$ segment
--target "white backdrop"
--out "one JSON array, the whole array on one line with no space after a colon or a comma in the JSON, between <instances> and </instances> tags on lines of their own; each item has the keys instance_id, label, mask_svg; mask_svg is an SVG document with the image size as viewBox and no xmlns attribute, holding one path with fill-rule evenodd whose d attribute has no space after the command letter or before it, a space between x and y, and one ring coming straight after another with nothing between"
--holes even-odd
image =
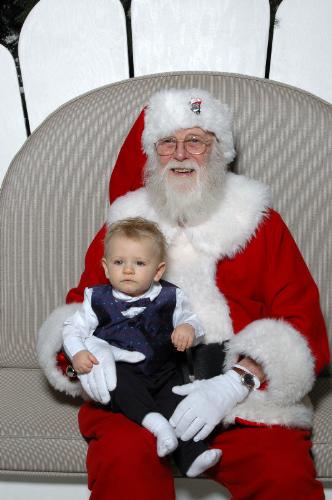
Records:
<instances>
[{"instance_id":1,"label":"white backdrop","mask_svg":"<svg viewBox=\"0 0 332 500\"><path fill-rule=\"evenodd\" d=\"M4 500L88 500L89 496L89 491L83 482L79 483L67 483L65 484L60 481L55 480L53 484L40 482L41 483L23 481L21 482L12 482L0 481L0 498ZM230 497L226 490L210 480L194 479L176 479L175 483L176 487L176 500L228 500Z\"/></svg>"},{"instance_id":2,"label":"white backdrop","mask_svg":"<svg viewBox=\"0 0 332 500\"><path fill-rule=\"evenodd\" d=\"M26 132L19 88L14 59L8 50L0 44L0 117L1 121L0 134L0 186L10 162L15 154L26 139Z\"/></svg>"},{"instance_id":3,"label":"white backdrop","mask_svg":"<svg viewBox=\"0 0 332 500\"><path fill-rule=\"evenodd\" d=\"M34 130L49 113L67 101L94 88L124 79L129 78L127 40L124 10L120 0L40 0L28 15L21 32L19 42L19 56L29 119L30 129Z\"/></svg>"},{"instance_id":4,"label":"white backdrop","mask_svg":"<svg viewBox=\"0 0 332 500\"><path fill-rule=\"evenodd\" d=\"M268 0L191 0L132 0L131 10L134 69L135 76L160 72L173 71L199 70L232 72L264 77L269 30L270 12Z\"/></svg>"},{"instance_id":5,"label":"white backdrop","mask_svg":"<svg viewBox=\"0 0 332 500\"><path fill-rule=\"evenodd\" d=\"M127 36L125 15L120 0L40 0L27 17L20 34L19 53L31 131L35 129L48 114L65 102L93 88L124 79L129 76ZM264 77L269 27L269 0L132 0L132 23L134 70L136 76L160 71L199 70L234 72ZM270 78L300 87L332 102L332 0L284 0L276 13L278 22L274 30ZM0 118L2 126L0 132L0 184L9 163L25 139L25 130L14 62L4 48L0 48Z\"/></svg>"},{"instance_id":6,"label":"white backdrop","mask_svg":"<svg viewBox=\"0 0 332 500\"><path fill-rule=\"evenodd\" d=\"M88 500L89 496L89 492L84 482L77 483L63 482L56 480L48 483L44 482L28 482L27 480L18 482L12 481L9 482L0 480L0 499L6 500ZM229 500L230 496L227 491L212 481L199 479L175 479L176 491L176 500ZM332 500L332 485L325 485L325 496L326 500Z\"/></svg>"},{"instance_id":7,"label":"white backdrop","mask_svg":"<svg viewBox=\"0 0 332 500\"><path fill-rule=\"evenodd\" d=\"M269 78L296 86L315 94L332 103L332 0L283 0L277 12L278 23L275 28L274 34Z\"/></svg>"}]
</instances>

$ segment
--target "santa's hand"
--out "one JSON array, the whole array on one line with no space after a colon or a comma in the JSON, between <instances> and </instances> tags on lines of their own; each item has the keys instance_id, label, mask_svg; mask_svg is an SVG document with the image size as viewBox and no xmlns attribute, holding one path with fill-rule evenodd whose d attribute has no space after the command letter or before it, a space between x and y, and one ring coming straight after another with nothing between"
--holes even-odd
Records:
<instances>
[{"instance_id":1,"label":"santa's hand","mask_svg":"<svg viewBox=\"0 0 332 500\"><path fill-rule=\"evenodd\" d=\"M235 371L229 370L226 374L217 376L207 380L198 380L192 383L173 387L172 391L178 395L187 396L178 405L170 419L170 423L175 429L176 436L184 441L194 438L195 442L206 438L220 422L225 416L229 412L248 395L249 389L242 384L240 377Z\"/></svg>"},{"instance_id":2,"label":"santa's hand","mask_svg":"<svg viewBox=\"0 0 332 500\"><path fill-rule=\"evenodd\" d=\"M116 372L115 361L122 361L135 363L144 359L145 357L142 353L126 351L110 345L105 341L93 336L85 340L85 346L97 359L99 363L93 366L91 372L84 374L77 374L84 390L90 398L103 404L107 404L110 400L110 391L114 390L116 386Z\"/></svg>"},{"instance_id":3,"label":"santa's hand","mask_svg":"<svg viewBox=\"0 0 332 500\"><path fill-rule=\"evenodd\" d=\"M139 352L135 351L129 351L119 348L115 346L110 346L112 350L112 351L115 361L121 361L131 363L136 363L141 361L145 359L145 355Z\"/></svg>"}]
</instances>

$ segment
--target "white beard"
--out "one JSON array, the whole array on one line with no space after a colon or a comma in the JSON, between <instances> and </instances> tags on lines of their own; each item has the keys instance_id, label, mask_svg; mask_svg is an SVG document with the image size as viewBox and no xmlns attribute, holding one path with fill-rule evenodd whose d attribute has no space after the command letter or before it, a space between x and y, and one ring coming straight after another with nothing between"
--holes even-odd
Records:
<instances>
[{"instance_id":1,"label":"white beard","mask_svg":"<svg viewBox=\"0 0 332 500\"><path fill-rule=\"evenodd\" d=\"M162 167L157 156L149 159L146 165L144 174L145 178L145 185L152 204L161 217L169 222L179 225L196 225L207 219L215 210L221 200L226 170L225 165L219 152L215 148L205 166L200 166L193 160L185 160L181 162L174 160L170 160L166 166ZM169 176L169 171L174 168L187 168L194 169L196 173L193 177L182 177Z\"/></svg>"}]
</instances>

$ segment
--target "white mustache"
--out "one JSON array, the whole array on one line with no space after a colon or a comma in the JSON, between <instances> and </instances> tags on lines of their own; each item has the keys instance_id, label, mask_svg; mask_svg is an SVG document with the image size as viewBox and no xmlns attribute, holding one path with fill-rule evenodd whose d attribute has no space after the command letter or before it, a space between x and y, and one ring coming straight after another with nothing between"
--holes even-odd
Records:
<instances>
[{"instance_id":1,"label":"white mustache","mask_svg":"<svg viewBox=\"0 0 332 500\"><path fill-rule=\"evenodd\" d=\"M169 171L173 169L180 168L186 168L196 171L194 172L198 172L200 167L199 167L195 161L188 159L189 160L179 161L173 159L169 161L167 165L164 167L164 171L168 172Z\"/></svg>"}]
</instances>

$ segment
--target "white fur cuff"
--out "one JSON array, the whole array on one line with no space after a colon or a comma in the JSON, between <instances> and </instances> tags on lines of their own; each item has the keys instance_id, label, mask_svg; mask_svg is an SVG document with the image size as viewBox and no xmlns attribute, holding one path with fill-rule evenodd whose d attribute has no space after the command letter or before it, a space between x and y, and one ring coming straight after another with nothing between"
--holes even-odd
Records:
<instances>
[{"instance_id":1,"label":"white fur cuff","mask_svg":"<svg viewBox=\"0 0 332 500\"><path fill-rule=\"evenodd\" d=\"M304 337L285 321L272 319L256 320L250 324L230 340L224 368L230 369L233 363L237 361L239 356L247 356L251 358L262 366L267 378L268 386L264 393L265 402L270 402L274 405L286 406L299 403L302 399L312 388L315 378L313 356Z\"/></svg>"},{"instance_id":2,"label":"white fur cuff","mask_svg":"<svg viewBox=\"0 0 332 500\"><path fill-rule=\"evenodd\" d=\"M74 382L69 380L61 371L57 365L56 360L56 354L61 350L62 344L62 329L64 320L66 319L82 306L81 304L75 303L69 305L65 305L54 310L45 321L38 332L37 347L37 355L39 364L44 371L48 380L53 387L58 390L74 397L82 395L82 390L80 382Z\"/></svg>"}]
</instances>

